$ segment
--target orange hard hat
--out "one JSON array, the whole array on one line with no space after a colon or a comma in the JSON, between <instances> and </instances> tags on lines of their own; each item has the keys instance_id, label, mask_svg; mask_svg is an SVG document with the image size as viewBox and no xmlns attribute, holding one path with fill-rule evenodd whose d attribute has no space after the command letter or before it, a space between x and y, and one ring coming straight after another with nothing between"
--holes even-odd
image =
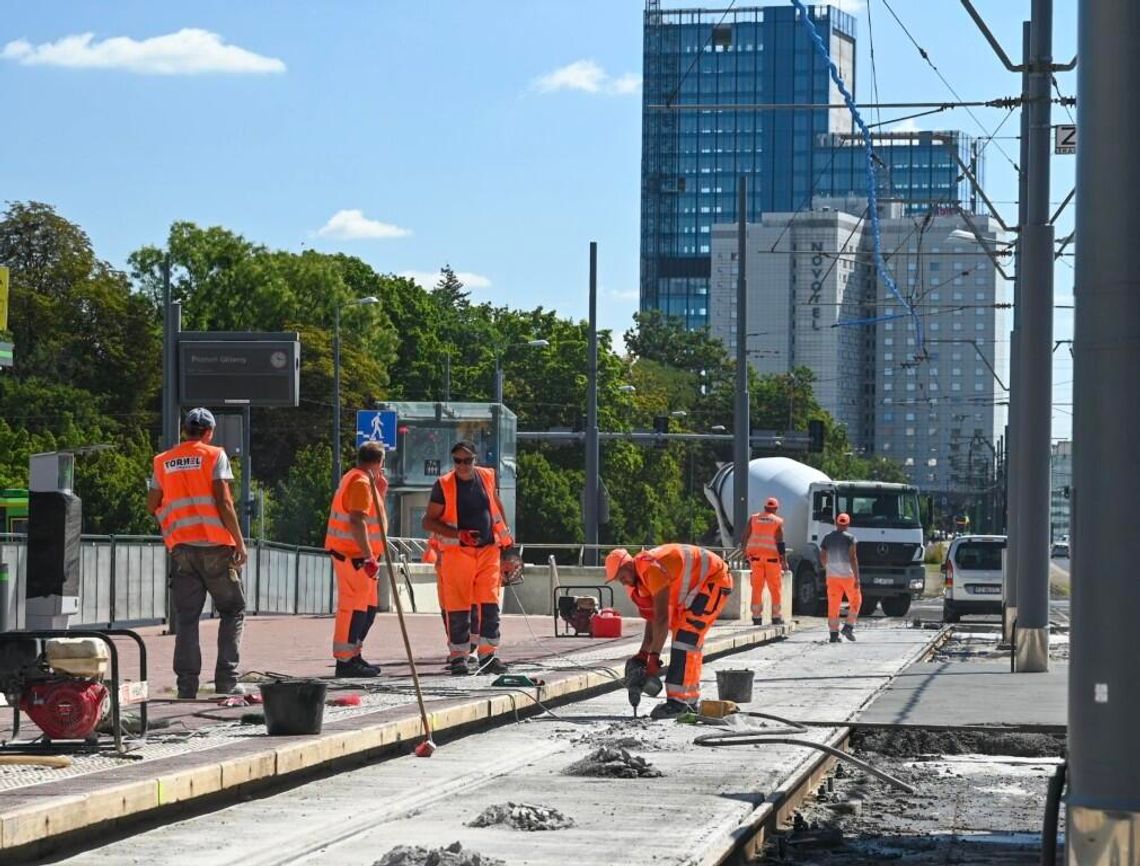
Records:
<instances>
[{"instance_id":1,"label":"orange hard hat","mask_svg":"<svg viewBox=\"0 0 1140 866\"><path fill-rule=\"evenodd\" d=\"M836 521L837 526L844 527L850 525L850 516L845 512L839 514Z\"/></svg>"},{"instance_id":2,"label":"orange hard hat","mask_svg":"<svg viewBox=\"0 0 1140 866\"><path fill-rule=\"evenodd\" d=\"M634 560L630 553L625 548L616 548L607 555L605 562L605 566L606 582L612 581L617 578L618 573L621 568L626 565L632 565Z\"/></svg>"},{"instance_id":3,"label":"orange hard hat","mask_svg":"<svg viewBox=\"0 0 1140 866\"><path fill-rule=\"evenodd\" d=\"M779 501L774 497L770 497L766 500L765 505L766 509L774 511L779 509Z\"/></svg>"}]
</instances>

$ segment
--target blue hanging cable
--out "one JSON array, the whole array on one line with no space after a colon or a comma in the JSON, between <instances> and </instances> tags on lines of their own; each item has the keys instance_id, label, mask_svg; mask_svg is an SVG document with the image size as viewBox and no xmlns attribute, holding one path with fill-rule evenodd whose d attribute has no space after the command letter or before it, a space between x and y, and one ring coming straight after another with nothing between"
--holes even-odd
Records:
<instances>
[{"instance_id":1,"label":"blue hanging cable","mask_svg":"<svg viewBox=\"0 0 1140 866\"><path fill-rule=\"evenodd\" d=\"M875 266L879 277L914 322L916 334L916 357L922 359L926 356L924 334L921 318L913 306L900 294L893 276L888 270L882 255L880 223L877 205L877 187L871 133L858 110L853 97L844 84L824 42L802 0L791 0L793 6L797 9L818 53L828 65L830 76L840 91L851 114L861 133L865 154L865 165L867 180L867 193ZM850 320L836 323L837 326L865 325L895 317L879 317L870 319Z\"/></svg>"}]
</instances>

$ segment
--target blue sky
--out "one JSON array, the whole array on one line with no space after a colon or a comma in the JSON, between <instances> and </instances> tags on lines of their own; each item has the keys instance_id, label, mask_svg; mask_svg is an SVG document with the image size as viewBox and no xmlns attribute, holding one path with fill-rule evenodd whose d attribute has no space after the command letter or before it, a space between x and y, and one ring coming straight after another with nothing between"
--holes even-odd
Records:
<instances>
[{"instance_id":1,"label":"blue sky","mask_svg":"<svg viewBox=\"0 0 1140 866\"><path fill-rule=\"evenodd\" d=\"M6 118L0 144L0 199L46 201L88 230L100 254L118 266L143 243L162 244L172 220L220 224L271 247L346 251L392 273L434 273L445 261L467 276L474 298L523 307L543 305L569 316L586 316L587 242L599 241L601 324L621 333L637 308L642 0L438 0L176 1L7 3L0 25L0 83ZM889 0L891 7L964 100L1016 95L1020 81L998 63L957 0ZM864 103L873 99L868 22L873 29L880 101L949 101L951 93L919 55L881 0L842 0L858 17L857 95ZM985 187L1011 225L1016 219L1016 176L999 147L1017 161L1017 114L1012 115L987 151ZM977 0L978 6L1015 60L1030 0ZM1006 111L949 112L912 121L917 128L960 128L975 135L994 130ZM1071 363L1062 347L1055 368L1054 436L1069 434ZM1075 52L1076 0L1056 0L1055 56L1067 61ZM1074 157L1054 158L1052 197L1059 202L1073 185ZM1072 303L1071 257L1056 268L1058 304ZM1072 310L1057 310L1057 338L1071 337ZM1072 210L1059 221L1059 237L1072 230ZM1076 76L1060 76L1061 90L1072 95ZM664 0L666 8L710 4ZM1068 122L1062 108L1054 107L1054 122ZM882 112L882 120L909 112Z\"/></svg>"}]
</instances>

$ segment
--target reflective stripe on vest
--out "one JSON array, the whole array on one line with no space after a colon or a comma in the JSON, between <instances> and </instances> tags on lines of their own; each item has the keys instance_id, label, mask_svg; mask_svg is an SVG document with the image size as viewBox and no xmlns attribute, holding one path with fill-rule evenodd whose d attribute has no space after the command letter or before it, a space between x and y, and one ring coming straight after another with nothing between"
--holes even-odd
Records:
<instances>
[{"instance_id":1,"label":"reflective stripe on vest","mask_svg":"<svg viewBox=\"0 0 1140 866\"><path fill-rule=\"evenodd\" d=\"M211 544L231 547L236 543L223 523L213 492L214 471L223 449L195 440L188 440L154 457L152 464L154 476L162 493L162 501L156 514L166 546L171 549L180 544Z\"/></svg>"},{"instance_id":2,"label":"reflective stripe on vest","mask_svg":"<svg viewBox=\"0 0 1140 866\"><path fill-rule=\"evenodd\" d=\"M507 531L504 517L499 509L495 489L494 470L484 467L474 466L476 476L482 482L487 498L491 520L493 541L500 547L509 547L512 539ZM458 529L457 480L455 469L440 477L439 482L444 498L444 508L439 520L454 529ZM459 546L458 538L438 537L439 544L445 546Z\"/></svg>"},{"instance_id":3,"label":"reflective stripe on vest","mask_svg":"<svg viewBox=\"0 0 1140 866\"><path fill-rule=\"evenodd\" d=\"M343 475L331 504L325 539L325 548L352 558L359 558L366 553L361 551L355 537L349 511L344 503L344 497L350 484L357 478L363 478L371 485L371 481L367 472L355 466ZM365 513L365 523L370 548L369 555L378 557L383 549L383 533L374 498L370 495L367 509Z\"/></svg>"},{"instance_id":4,"label":"reflective stripe on vest","mask_svg":"<svg viewBox=\"0 0 1140 866\"><path fill-rule=\"evenodd\" d=\"M731 579L726 565L718 556L703 548L694 545L680 544L666 544L639 555L634 561L643 556L648 556L658 563L670 577L670 602L672 607L688 609L708 583L719 576L724 583L725 577L730 585ZM677 561L673 553L679 554L680 566L677 573L672 573L671 564Z\"/></svg>"},{"instance_id":5,"label":"reflective stripe on vest","mask_svg":"<svg viewBox=\"0 0 1140 866\"><path fill-rule=\"evenodd\" d=\"M779 557L776 539L777 532L782 528L783 519L775 515L764 512L752 515L750 522L750 533L746 553L750 557Z\"/></svg>"}]
</instances>

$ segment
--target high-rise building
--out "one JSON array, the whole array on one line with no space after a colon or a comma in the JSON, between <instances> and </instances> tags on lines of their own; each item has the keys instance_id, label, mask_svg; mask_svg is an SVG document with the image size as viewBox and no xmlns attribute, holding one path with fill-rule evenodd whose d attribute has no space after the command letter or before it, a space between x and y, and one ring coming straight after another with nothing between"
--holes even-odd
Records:
<instances>
[{"instance_id":1,"label":"high-rise building","mask_svg":"<svg viewBox=\"0 0 1140 866\"><path fill-rule=\"evenodd\" d=\"M660 310L698 328L708 324L713 225L736 221L737 178L748 177L748 222L759 222L762 214L809 210L815 196L867 195L865 155L850 113L795 8L790 5L750 8L661 10L658 0L647 0L644 23L640 308ZM970 205L963 167L976 163L973 141L956 133L877 134L876 155L881 163L877 189L884 202L903 201L908 212ZM855 91L856 20L850 15L828 5L815 5L809 11L848 89ZM973 164L971 173L980 177L980 166Z\"/></svg>"},{"instance_id":2,"label":"high-rise building","mask_svg":"<svg viewBox=\"0 0 1140 866\"><path fill-rule=\"evenodd\" d=\"M899 462L913 482L937 497L944 512L967 510L987 525L994 516L977 510L976 502L994 502L996 444L1007 415L1009 288L990 255L1001 252L1004 237L995 219L961 213L907 214L903 201L880 205L881 247L896 288L914 315L890 292L875 268L866 199L817 198L807 210L768 214L746 228L746 284L749 300L747 328L750 363L761 373L785 373L801 366L812 369L817 401L844 425L855 448ZM735 350L737 255L736 226L719 224L713 231L710 325L713 334Z\"/></svg>"},{"instance_id":3,"label":"high-rise building","mask_svg":"<svg viewBox=\"0 0 1140 866\"><path fill-rule=\"evenodd\" d=\"M1051 510L1050 518L1051 540L1057 541L1070 535L1070 515L1072 472L1072 441L1062 440L1054 443L1052 447L1051 474Z\"/></svg>"}]
</instances>

